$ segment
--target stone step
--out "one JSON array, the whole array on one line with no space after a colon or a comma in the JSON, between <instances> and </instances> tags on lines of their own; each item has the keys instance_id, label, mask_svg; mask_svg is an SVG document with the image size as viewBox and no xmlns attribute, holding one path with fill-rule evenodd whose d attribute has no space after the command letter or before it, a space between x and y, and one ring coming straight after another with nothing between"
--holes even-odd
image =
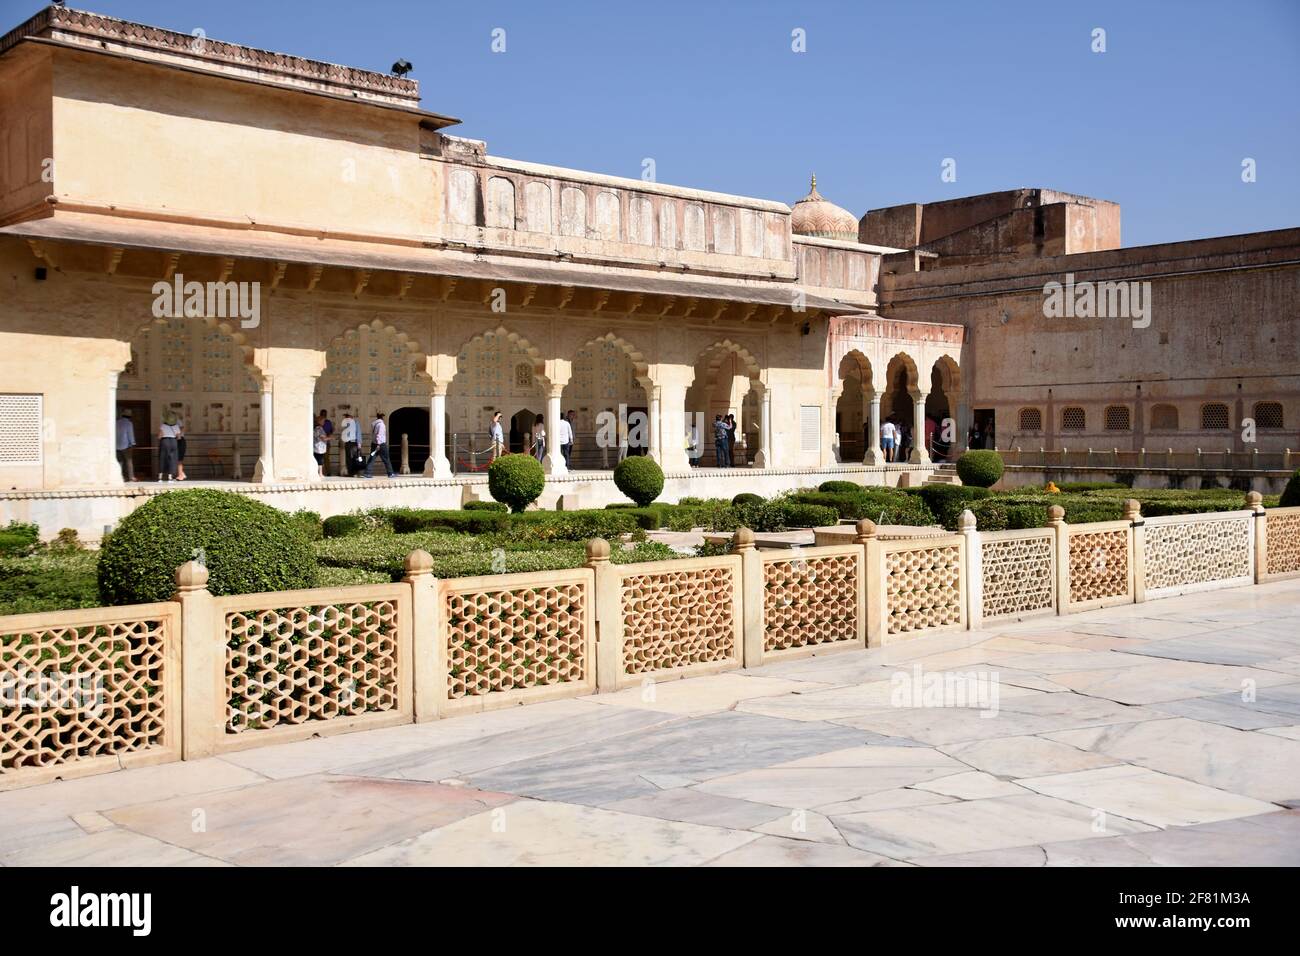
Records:
<instances>
[{"instance_id":1,"label":"stone step","mask_svg":"<svg viewBox=\"0 0 1300 956\"><path fill-rule=\"evenodd\" d=\"M924 480L923 485L937 485L941 484L946 485L960 486L963 482L954 474L935 473Z\"/></svg>"}]
</instances>

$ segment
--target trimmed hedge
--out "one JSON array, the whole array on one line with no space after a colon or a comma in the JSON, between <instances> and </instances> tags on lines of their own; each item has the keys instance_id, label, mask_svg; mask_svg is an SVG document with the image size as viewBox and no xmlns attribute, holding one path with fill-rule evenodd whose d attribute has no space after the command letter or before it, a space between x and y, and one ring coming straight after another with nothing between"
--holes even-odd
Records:
<instances>
[{"instance_id":1,"label":"trimmed hedge","mask_svg":"<svg viewBox=\"0 0 1300 956\"><path fill-rule=\"evenodd\" d=\"M619 490L639 506L644 507L652 503L664 489L664 474L657 462L647 456L638 455L626 458L618 463L614 471L614 481Z\"/></svg>"},{"instance_id":2,"label":"trimmed hedge","mask_svg":"<svg viewBox=\"0 0 1300 956\"><path fill-rule=\"evenodd\" d=\"M510 525L510 515L501 512L485 511L404 509L392 509L388 514L391 520L393 531L398 534L406 534L423 531L441 530L471 534L489 534L505 531Z\"/></svg>"},{"instance_id":3,"label":"trimmed hedge","mask_svg":"<svg viewBox=\"0 0 1300 956\"><path fill-rule=\"evenodd\" d=\"M323 536L323 523L319 514L313 511L302 509L289 514L290 520L294 522L307 540L311 541L320 540Z\"/></svg>"},{"instance_id":4,"label":"trimmed hedge","mask_svg":"<svg viewBox=\"0 0 1300 956\"><path fill-rule=\"evenodd\" d=\"M991 487L1003 476L1004 464L999 454L991 450L972 450L961 454L956 463L957 473L964 485L985 488Z\"/></svg>"},{"instance_id":5,"label":"trimmed hedge","mask_svg":"<svg viewBox=\"0 0 1300 956\"><path fill-rule=\"evenodd\" d=\"M463 510L473 511L509 512L508 505L498 501L468 501L463 506Z\"/></svg>"},{"instance_id":6,"label":"trimmed hedge","mask_svg":"<svg viewBox=\"0 0 1300 956\"><path fill-rule=\"evenodd\" d=\"M540 496L545 486L545 476L541 463L531 456L520 454L508 454L496 459L488 468L489 491L494 499L509 506L511 512L519 513L523 511Z\"/></svg>"},{"instance_id":7,"label":"trimmed hedge","mask_svg":"<svg viewBox=\"0 0 1300 956\"><path fill-rule=\"evenodd\" d=\"M323 522L323 537L328 538L333 538L359 534L365 530L366 524L364 518L357 514L344 514L328 517Z\"/></svg>"},{"instance_id":8,"label":"trimmed hedge","mask_svg":"<svg viewBox=\"0 0 1300 956\"><path fill-rule=\"evenodd\" d=\"M730 502L734 506L762 504L766 500L760 495L748 492L743 492L734 496Z\"/></svg>"},{"instance_id":9,"label":"trimmed hedge","mask_svg":"<svg viewBox=\"0 0 1300 956\"><path fill-rule=\"evenodd\" d=\"M519 541L566 541L583 542L596 537L616 539L627 533L643 538L644 532L637 516L626 510L591 509L565 512L534 511L512 516L509 527L511 537Z\"/></svg>"},{"instance_id":10,"label":"trimmed hedge","mask_svg":"<svg viewBox=\"0 0 1300 956\"><path fill-rule=\"evenodd\" d=\"M161 493L125 518L101 550L97 570L99 593L104 602L114 605L165 601L175 592L175 569L188 561L201 557L209 572L208 589L216 595L311 588L318 582L312 547L296 523L284 512L244 495L210 489L191 489Z\"/></svg>"},{"instance_id":11,"label":"trimmed hedge","mask_svg":"<svg viewBox=\"0 0 1300 956\"><path fill-rule=\"evenodd\" d=\"M862 490L863 486L851 481L841 480L828 480L820 484L816 490L827 493L836 493L840 494L845 493L852 494L857 493Z\"/></svg>"},{"instance_id":12,"label":"trimmed hedge","mask_svg":"<svg viewBox=\"0 0 1300 956\"><path fill-rule=\"evenodd\" d=\"M35 524L23 523L12 521L0 531L0 556L20 556L28 554L35 550L39 544L39 527Z\"/></svg>"},{"instance_id":13,"label":"trimmed hedge","mask_svg":"<svg viewBox=\"0 0 1300 956\"><path fill-rule=\"evenodd\" d=\"M1280 507L1293 507L1300 506L1300 469L1297 470L1288 481L1279 500Z\"/></svg>"},{"instance_id":14,"label":"trimmed hedge","mask_svg":"<svg viewBox=\"0 0 1300 956\"><path fill-rule=\"evenodd\" d=\"M934 517L945 529L954 531L958 529L961 513L978 501L989 498L993 493L986 488L937 484L903 490L905 494L913 495L922 499Z\"/></svg>"},{"instance_id":15,"label":"trimmed hedge","mask_svg":"<svg viewBox=\"0 0 1300 956\"><path fill-rule=\"evenodd\" d=\"M856 494L837 494L822 492L798 492L789 499L799 503L819 505L835 509L839 518L856 520L866 518L880 524L928 526L936 523L935 516L919 496L893 489L881 488L860 488Z\"/></svg>"}]
</instances>

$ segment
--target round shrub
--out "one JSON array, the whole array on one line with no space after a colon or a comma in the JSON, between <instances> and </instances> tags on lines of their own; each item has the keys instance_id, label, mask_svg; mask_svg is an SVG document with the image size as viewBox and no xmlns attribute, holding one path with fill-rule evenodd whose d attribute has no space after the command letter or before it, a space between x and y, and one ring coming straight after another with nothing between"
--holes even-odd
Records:
<instances>
[{"instance_id":1,"label":"round shrub","mask_svg":"<svg viewBox=\"0 0 1300 956\"><path fill-rule=\"evenodd\" d=\"M1300 506L1300 469L1298 469L1290 478L1279 500L1279 506L1284 507L1293 507Z\"/></svg>"},{"instance_id":2,"label":"round shrub","mask_svg":"<svg viewBox=\"0 0 1300 956\"><path fill-rule=\"evenodd\" d=\"M638 455L626 458L617 465L614 472L614 481L619 490L641 507L645 507L655 500L662 491L664 484L663 471L655 461L647 456Z\"/></svg>"},{"instance_id":3,"label":"round shrub","mask_svg":"<svg viewBox=\"0 0 1300 956\"><path fill-rule=\"evenodd\" d=\"M754 493L742 492L733 497L731 504L736 506L743 505L755 505L764 503L765 499L761 496Z\"/></svg>"},{"instance_id":4,"label":"round shrub","mask_svg":"<svg viewBox=\"0 0 1300 956\"><path fill-rule=\"evenodd\" d=\"M821 492L843 494L853 494L861 491L863 487L854 482L843 480L828 480L820 484L817 490Z\"/></svg>"},{"instance_id":5,"label":"round shrub","mask_svg":"<svg viewBox=\"0 0 1300 956\"><path fill-rule=\"evenodd\" d=\"M364 519L358 514L343 514L329 517L323 521L323 533L326 538L342 537L360 533L364 530Z\"/></svg>"},{"instance_id":6,"label":"round shrub","mask_svg":"<svg viewBox=\"0 0 1300 956\"><path fill-rule=\"evenodd\" d=\"M246 496L205 488L162 493L125 518L100 552L97 571L100 599L113 605L167 601L175 590L175 569L190 560L201 560L209 570L208 589L215 595L236 594L308 588L317 584L317 569L312 548L297 522L284 512Z\"/></svg>"},{"instance_id":7,"label":"round shrub","mask_svg":"<svg viewBox=\"0 0 1300 956\"><path fill-rule=\"evenodd\" d=\"M472 511L482 511L507 512L509 509L507 505L498 501L468 501L463 506L463 510Z\"/></svg>"},{"instance_id":8,"label":"round shrub","mask_svg":"<svg viewBox=\"0 0 1300 956\"><path fill-rule=\"evenodd\" d=\"M966 452L957 459L956 467L958 475L964 485L985 488L991 487L1002 477L1004 470L1002 459L997 452L989 450L975 450Z\"/></svg>"},{"instance_id":9,"label":"round shrub","mask_svg":"<svg viewBox=\"0 0 1300 956\"><path fill-rule=\"evenodd\" d=\"M309 541L320 540L323 536L323 525L320 515L316 512L304 509L291 513L290 518Z\"/></svg>"},{"instance_id":10,"label":"round shrub","mask_svg":"<svg viewBox=\"0 0 1300 956\"><path fill-rule=\"evenodd\" d=\"M509 454L496 459L488 468L489 492L496 501L506 504L512 512L521 512L539 497L545 486L545 476L541 463L531 456L520 454Z\"/></svg>"}]
</instances>

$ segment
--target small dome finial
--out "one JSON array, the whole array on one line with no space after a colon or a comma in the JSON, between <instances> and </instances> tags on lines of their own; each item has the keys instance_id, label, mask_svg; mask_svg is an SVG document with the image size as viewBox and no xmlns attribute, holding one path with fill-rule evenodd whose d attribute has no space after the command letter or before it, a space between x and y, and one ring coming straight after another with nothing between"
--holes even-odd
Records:
<instances>
[{"instance_id":1,"label":"small dome finial","mask_svg":"<svg viewBox=\"0 0 1300 956\"><path fill-rule=\"evenodd\" d=\"M815 192L817 183L815 172L811 176L810 189Z\"/></svg>"}]
</instances>

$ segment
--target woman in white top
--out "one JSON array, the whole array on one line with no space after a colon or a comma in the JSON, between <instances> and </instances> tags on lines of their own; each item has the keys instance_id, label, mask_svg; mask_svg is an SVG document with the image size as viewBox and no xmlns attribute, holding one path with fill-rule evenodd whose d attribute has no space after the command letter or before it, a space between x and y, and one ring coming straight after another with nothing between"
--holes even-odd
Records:
<instances>
[{"instance_id":1,"label":"woman in white top","mask_svg":"<svg viewBox=\"0 0 1300 956\"><path fill-rule=\"evenodd\" d=\"M544 460L546 445L546 432L544 424L544 416L538 414L533 429L533 445L531 451L534 457L540 462Z\"/></svg>"},{"instance_id":2,"label":"woman in white top","mask_svg":"<svg viewBox=\"0 0 1300 956\"><path fill-rule=\"evenodd\" d=\"M176 475L179 462L178 451L178 439L181 433L179 421L174 412L167 410L163 415L158 434L159 440L159 481L171 481Z\"/></svg>"}]
</instances>

